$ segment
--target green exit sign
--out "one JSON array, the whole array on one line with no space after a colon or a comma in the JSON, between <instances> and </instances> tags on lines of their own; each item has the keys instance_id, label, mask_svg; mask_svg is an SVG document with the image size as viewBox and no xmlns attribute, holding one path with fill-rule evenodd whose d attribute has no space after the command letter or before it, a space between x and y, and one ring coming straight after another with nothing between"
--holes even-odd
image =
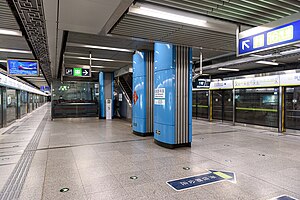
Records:
<instances>
[{"instance_id":1,"label":"green exit sign","mask_svg":"<svg viewBox=\"0 0 300 200\"><path fill-rule=\"evenodd\" d=\"M82 68L73 68L73 76L82 76Z\"/></svg>"}]
</instances>

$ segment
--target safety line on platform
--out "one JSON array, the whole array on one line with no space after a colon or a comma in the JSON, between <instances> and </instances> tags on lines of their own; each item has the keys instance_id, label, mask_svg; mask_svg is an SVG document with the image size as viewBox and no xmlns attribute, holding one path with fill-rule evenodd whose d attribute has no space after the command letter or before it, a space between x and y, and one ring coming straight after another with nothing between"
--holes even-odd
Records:
<instances>
[{"instance_id":1,"label":"safety line on platform","mask_svg":"<svg viewBox=\"0 0 300 200\"><path fill-rule=\"evenodd\" d=\"M41 136L46 125L48 119L49 111L47 111L44 117L40 123L33 136L23 153L21 157L15 167L13 171L10 175L0 194L0 200L9 200L18 199L20 195L23 186L31 164L33 158L39 143Z\"/></svg>"},{"instance_id":2,"label":"safety line on platform","mask_svg":"<svg viewBox=\"0 0 300 200\"><path fill-rule=\"evenodd\" d=\"M131 142L142 141L153 140L153 136L152 138L139 139L129 140L116 141L106 142L93 143L85 144L81 144L69 146L64 146L52 147L42 148L36 149L36 151L49 150L65 148L79 147L84 146L90 146L104 144L122 143Z\"/></svg>"}]
</instances>

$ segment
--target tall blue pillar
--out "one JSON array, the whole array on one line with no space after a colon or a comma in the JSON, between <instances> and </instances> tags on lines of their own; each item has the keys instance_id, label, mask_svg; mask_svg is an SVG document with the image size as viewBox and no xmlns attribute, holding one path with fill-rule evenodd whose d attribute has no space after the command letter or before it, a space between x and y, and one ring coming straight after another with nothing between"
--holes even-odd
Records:
<instances>
[{"instance_id":1,"label":"tall blue pillar","mask_svg":"<svg viewBox=\"0 0 300 200\"><path fill-rule=\"evenodd\" d=\"M141 52L137 51L133 56L133 89L132 120L132 126L134 134L142 136L146 136L153 135L153 70L154 72L153 65L153 51L147 51Z\"/></svg>"},{"instance_id":2,"label":"tall blue pillar","mask_svg":"<svg viewBox=\"0 0 300 200\"><path fill-rule=\"evenodd\" d=\"M104 119L105 117L105 89L104 91L105 83L104 85L105 81L104 80L105 76L103 72L99 72L99 117L100 119Z\"/></svg>"},{"instance_id":3,"label":"tall blue pillar","mask_svg":"<svg viewBox=\"0 0 300 200\"><path fill-rule=\"evenodd\" d=\"M111 91L112 89L111 93L112 105L112 115L114 118L114 110L115 112L114 106L115 102L114 99L115 101L114 90L114 73L115 72L111 73Z\"/></svg>"},{"instance_id":4,"label":"tall blue pillar","mask_svg":"<svg viewBox=\"0 0 300 200\"><path fill-rule=\"evenodd\" d=\"M192 138L192 55L191 48L172 45L173 44L155 43L154 48L154 128L154 140L158 145L171 148L186 146L191 146Z\"/></svg>"}]
</instances>

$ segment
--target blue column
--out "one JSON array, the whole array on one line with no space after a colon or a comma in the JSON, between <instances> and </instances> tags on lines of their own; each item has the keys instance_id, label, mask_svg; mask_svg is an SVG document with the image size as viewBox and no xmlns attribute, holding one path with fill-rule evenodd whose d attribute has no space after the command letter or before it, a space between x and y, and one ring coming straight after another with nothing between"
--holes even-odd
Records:
<instances>
[{"instance_id":1,"label":"blue column","mask_svg":"<svg viewBox=\"0 0 300 200\"><path fill-rule=\"evenodd\" d=\"M172 148L191 145L192 137L192 68L191 57L192 59L191 49L186 47L178 47L171 44L155 43L154 48L154 105L154 140L157 144L168 148Z\"/></svg>"},{"instance_id":2,"label":"blue column","mask_svg":"<svg viewBox=\"0 0 300 200\"><path fill-rule=\"evenodd\" d=\"M111 75L112 87L111 85L112 89L111 87L112 91L111 97L112 101L112 117L114 117L114 99L115 101L114 92L114 72L112 72Z\"/></svg>"},{"instance_id":3,"label":"blue column","mask_svg":"<svg viewBox=\"0 0 300 200\"><path fill-rule=\"evenodd\" d=\"M147 85L146 84L146 57L145 52L136 52L133 56L133 82L132 86L133 90L132 105L132 123L133 133L143 136L146 134L146 89Z\"/></svg>"},{"instance_id":4,"label":"blue column","mask_svg":"<svg viewBox=\"0 0 300 200\"><path fill-rule=\"evenodd\" d=\"M105 97L104 86L104 82L105 74L103 72L99 72L99 118L104 119L105 117Z\"/></svg>"}]
</instances>

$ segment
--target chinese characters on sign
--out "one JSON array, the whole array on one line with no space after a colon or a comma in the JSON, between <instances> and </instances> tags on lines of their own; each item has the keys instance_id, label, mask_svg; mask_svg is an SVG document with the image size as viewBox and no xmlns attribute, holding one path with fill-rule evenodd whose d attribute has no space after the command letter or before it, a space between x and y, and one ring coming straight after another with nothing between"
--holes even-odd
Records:
<instances>
[{"instance_id":1,"label":"chinese characters on sign","mask_svg":"<svg viewBox=\"0 0 300 200\"><path fill-rule=\"evenodd\" d=\"M174 180L168 181L167 184L175 190L178 191L189 189L196 187L203 186L209 184L215 183L223 181L229 181L234 183L236 182L235 175L233 172L227 172L211 170L209 171L211 172L200 175Z\"/></svg>"},{"instance_id":2,"label":"chinese characters on sign","mask_svg":"<svg viewBox=\"0 0 300 200\"><path fill-rule=\"evenodd\" d=\"M157 105L163 105L164 107L165 103L165 88L157 88L156 90L155 88L154 100L154 104Z\"/></svg>"}]
</instances>

